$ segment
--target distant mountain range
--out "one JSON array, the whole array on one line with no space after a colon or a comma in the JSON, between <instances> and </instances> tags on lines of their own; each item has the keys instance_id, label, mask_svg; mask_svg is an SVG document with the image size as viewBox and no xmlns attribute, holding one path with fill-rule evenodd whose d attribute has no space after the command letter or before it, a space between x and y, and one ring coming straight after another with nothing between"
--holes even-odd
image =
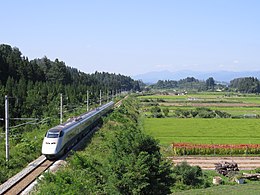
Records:
<instances>
[{"instance_id":1,"label":"distant mountain range","mask_svg":"<svg viewBox=\"0 0 260 195\"><path fill-rule=\"evenodd\" d=\"M159 80L177 80L175 81L189 77L193 77L200 80L205 80L209 78L209 77L213 77L215 81L221 82L225 82L229 83L232 80L236 78L245 77L255 77L260 78L260 71L243 71L239 72L227 71L205 72L188 71L182 71L172 72L165 70L167 71L155 71L137 75L131 77L136 80L141 80L145 83L155 83Z\"/></svg>"}]
</instances>

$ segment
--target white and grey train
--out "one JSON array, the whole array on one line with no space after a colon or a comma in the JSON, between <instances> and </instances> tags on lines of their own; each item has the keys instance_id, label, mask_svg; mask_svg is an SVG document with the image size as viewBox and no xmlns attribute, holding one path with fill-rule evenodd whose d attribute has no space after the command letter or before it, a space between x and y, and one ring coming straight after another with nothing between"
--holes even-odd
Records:
<instances>
[{"instance_id":1,"label":"white and grey train","mask_svg":"<svg viewBox=\"0 0 260 195\"><path fill-rule=\"evenodd\" d=\"M70 118L67 122L63 123L48 130L44 138L42 146L42 154L46 156L47 159L56 159L63 154L79 140L90 132L92 128L96 125L97 121L104 115L108 113L114 106L114 102L112 101L99 107L89 112L83 114L77 117Z\"/></svg>"}]
</instances>

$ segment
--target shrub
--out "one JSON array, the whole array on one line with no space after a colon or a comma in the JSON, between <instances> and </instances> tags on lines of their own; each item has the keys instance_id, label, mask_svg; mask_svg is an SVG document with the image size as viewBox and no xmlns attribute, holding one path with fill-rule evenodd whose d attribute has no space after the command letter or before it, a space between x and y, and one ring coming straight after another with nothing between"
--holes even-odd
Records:
<instances>
[{"instance_id":1,"label":"shrub","mask_svg":"<svg viewBox=\"0 0 260 195\"><path fill-rule=\"evenodd\" d=\"M195 110L199 112L198 113L197 117L204 118L215 118L216 116L216 114L212 110L208 108L205 108L201 107L203 108L198 108Z\"/></svg>"},{"instance_id":2,"label":"shrub","mask_svg":"<svg viewBox=\"0 0 260 195\"><path fill-rule=\"evenodd\" d=\"M255 171L256 173L260 173L260 168L256 168Z\"/></svg>"},{"instance_id":3,"label":"shrub","mask_svg":"<svg viewBox=\"0 0 260 195\"><path fill-rule=\"evenodd\" d=\"M161 110L161 108L157 106L155 106L151 108L151 112L153 117L156 118L162 118L163 116Z\"/></svg>"},{"instance_id":4,"label":"shrub","mask_svg":"<svg viewBox=\"0 0 260 195\"><path fill-rule=\"evenodd\" d=\"M191 111L182 109L176 109L175 112L176 116L180 118L187 118L191 116Z\"/></svg>"},{"instance_id":5,"label":"shrub","mask_svg":"<svg viewBox=\"0 0 260 195\"><path fill-rule=\"evenodd\" d=\"M203 186L205 182L203 178L203 176L202 169L198 166L191 166L186 163L185 161L181 163L174 166L173 170L173 174L177 184L175 187L177 189L183 189L192 188L196 187Z\"/></svg>"},{"instance_id":6,"label":"shrub","mask_svg":"<svg viewBox=\"0 0 260 195\"><path fill-rule=\"evenodd\" d=\"M163 112L166 117L167 117L169 113L169 109L167 108L163 108Z\"/></svg>"},{"instance_id":7,"label":"shrub","mask_svg":"<svg viewBox=\"0 0 260 195\"><path fill-rule=\"evenodd\" d=\"M217 110L215 110L215 113L221 118L230 118L231 117L231 113L230 115L229 113Z\"/></svg>"},{"instance_id":8,"label":"shrub","mask_svg":"<svg viewBox=\"0 0 260 195\"><path fill-rule=\"evenodd\" d=\"M174 165L173 172L174 173L176 180L177 180L181 181L183 184L188 185L195 186L201 184L202 169L198 166L191 166L187 164L188 163L184 161L182 163L175 166Z\"/></svg>"}]
</instances>

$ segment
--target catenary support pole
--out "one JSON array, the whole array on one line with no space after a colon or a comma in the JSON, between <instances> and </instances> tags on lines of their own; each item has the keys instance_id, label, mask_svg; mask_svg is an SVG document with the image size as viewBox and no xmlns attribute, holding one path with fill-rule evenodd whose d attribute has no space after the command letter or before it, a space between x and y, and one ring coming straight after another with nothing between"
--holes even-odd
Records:
<instances>
[{"instance_id":1,"label":"catenary support pole","mask_svg":"<svg viewBox=\"0 0 260 195\"><path fill-rule=\"evenodd\" d=\"M5 95L5 124L6 138L5 136L6 140L6 160L8 163L9 159L9 108L8 101L8 97L9 96Z\"/></svg>"},{"instance_id":2,"label":"catenary support pole","mask_svg":"<svg viewBox=\"0 0 260 195\"><path fill-rule=\"evenodd\" d=\"M63 97L61 92L60 97L60 124L62 124L63 120Z\"/></svg>"},{"instance_id":3,"label":"catenary support pole","mask_svg":"<svg viewBox=\"0 0 260 195\"><path fill-rule=\"evenodd\" d=\"M114 90L112 90L112 102L114 99Z\"/></svg>"},{"instance_id":4,"label":"catenary support pole","mask_svg":"<svg viewBox=\"0 0 260 195\"><path fill-rule=\"evenodd\" d=\"M100 89L100 107L102 104L102 98L101 100L102 96L102 91Z\"/></svg>"},{"instance_id":5,"label":"catenary support pole","mask_svg":"<svg viewBox=\"0 0 260 195\"><path fill-rule=\"evenodd\" d=\"M89 91L87 89L87 111L89 111Z\"/></svg>"}]
</instances>

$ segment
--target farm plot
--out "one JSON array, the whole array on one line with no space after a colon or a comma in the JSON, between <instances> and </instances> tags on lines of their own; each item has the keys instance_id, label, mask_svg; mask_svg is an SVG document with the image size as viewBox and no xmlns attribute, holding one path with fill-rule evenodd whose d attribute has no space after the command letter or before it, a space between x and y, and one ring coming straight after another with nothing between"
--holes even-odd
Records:
<instances>
[{"instance_id":1,"label":"farm plot","mask_svg":"<svg viewBox=\"0 0 260 195\"><path fill-rule=\"evenodd\" d=\"M176 102L193 102L197 103L201 102L206 103L233 103L252 104L256 104L260 105L260 96L252 94L248 95L231 94L221 93L198 93L194 94L190 94L177 96L178 95L157 95L143 96L137 97L142 101L149 100L158 101L171 102L171 103Z\"/></svg>"},{"instance_id":2,"label":"farm plot","mask_svg":"<svg viewBox=\"0 0 260 195\"><path fill-rule=\"evenodd\" d=\"M188 119L172 118L144 118L144 131L157 139L159 139L161 144L165 146L169 146L174 142L178 142L208 144L260 144L260 119L212 119L192 118Z\"/></svg>"},{"instance_id":3,"label":"farm plot","mask_svg":"<svg viewBox=\"0 0 260 195\"><path fill-rule=\"evenodd\" d=\"M196 94L192 94L179 96L171 95L147 96L140 98L144 106L142 111L146 117L151 117L144 119L144 130L149 134L160 140L161 145L167 147L171 146L176 155L217 154L234 154L238 155L249 154L259 154L260 134L260 97L254 94L248 95L235 94L200 93ZM161 111L168 110L168 115L160 115L155 113L155 109L151 109L156 106L160 107ZM166 118L152 118L158 116Z\"/></svg>"},{"instance_id":4,"label":"farm plot","mask_svg":"<svg viewBox=\"0 0 260 195\"><path fill-rule=\"evenodd\" d=\"M152 107L156 105L162 108L169 108L169 117L176 117L174 113L177 109L186 110L194 110L197 108L204 107L208 108L212 110L216 110L228 113L233 117L237 118L250 117L257 118L260 114L260 96L252 94L250 95L236 95L238 94L227 95L223 93L196 93L198 94L180 95L182 96L170 95L163 95L143 96L139 98L144 106L145 115L149 116L150 115L149 111Z\"/></svg>"}]
</instances>

